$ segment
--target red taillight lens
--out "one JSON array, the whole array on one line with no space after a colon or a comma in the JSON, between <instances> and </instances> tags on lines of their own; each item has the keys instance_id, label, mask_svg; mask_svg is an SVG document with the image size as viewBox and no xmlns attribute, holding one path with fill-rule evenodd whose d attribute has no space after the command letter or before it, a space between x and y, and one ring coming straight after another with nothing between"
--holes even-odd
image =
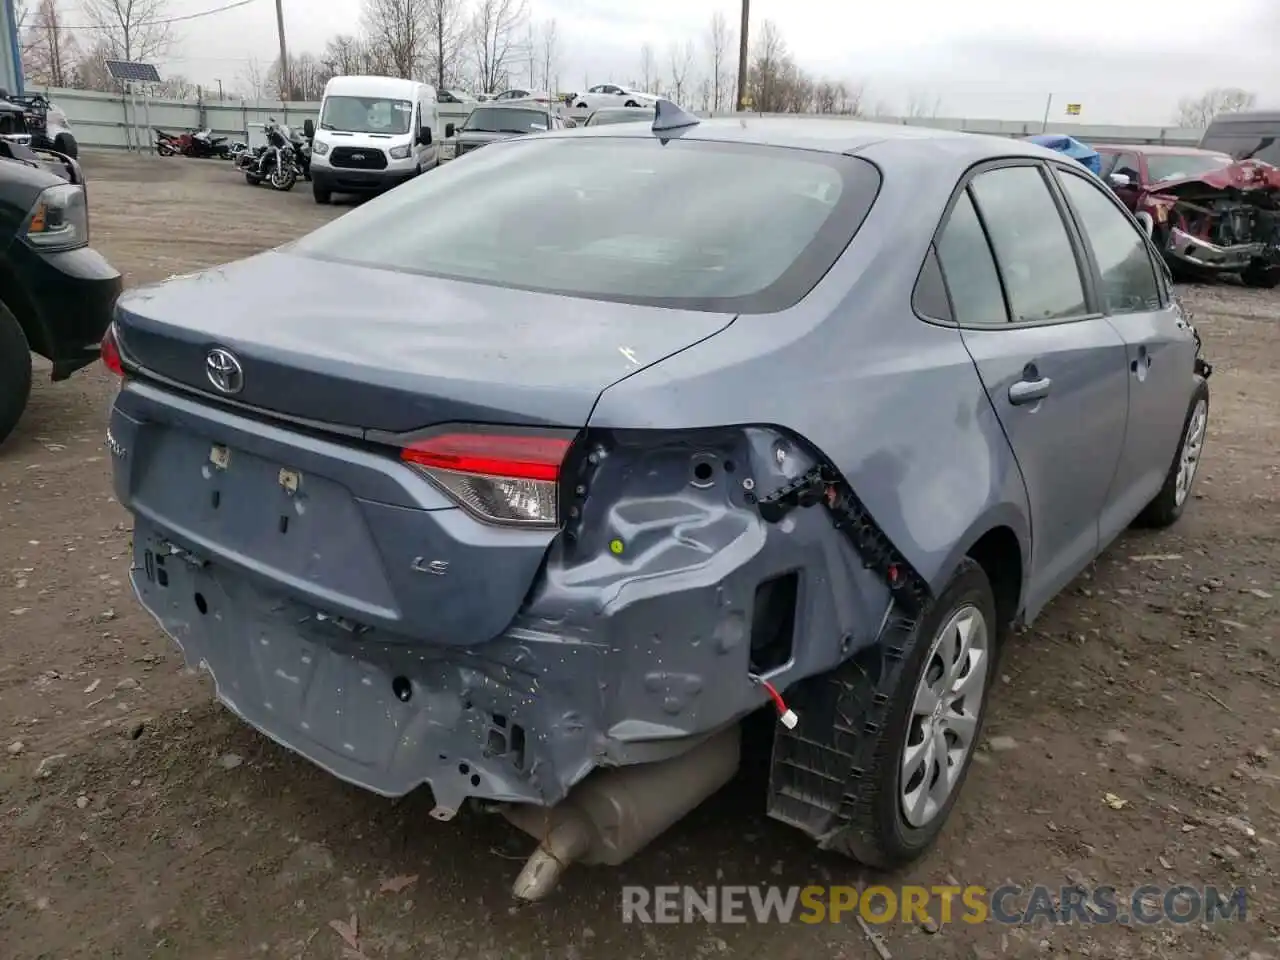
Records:
<instances>
[{"instance_id":1,"label":"red taillight lens","mask_svg":"<svg viewBox=\"0 0 1280 960\"><path fill-rule=\"evenodd\" d=\"M123 377L125 372L121 357L115 330L115 324L111 323L107 329L100 344L100 354L103 364L114 374Z\"/></svg>"},{"instance_id":2,"label":"red taillight lens","mask_svg":"<svg viewBox=\"0 0 1280 960\"><path fill-rule=\"evenodd\" d=\"M571 437L555 434L497 434L477 431L445 433L416 441L401 451L401 460L419 469L470 512L488 522L527 526L552 527L558 525L559 473L572 441Z\"/></svg>"}]
</instances>

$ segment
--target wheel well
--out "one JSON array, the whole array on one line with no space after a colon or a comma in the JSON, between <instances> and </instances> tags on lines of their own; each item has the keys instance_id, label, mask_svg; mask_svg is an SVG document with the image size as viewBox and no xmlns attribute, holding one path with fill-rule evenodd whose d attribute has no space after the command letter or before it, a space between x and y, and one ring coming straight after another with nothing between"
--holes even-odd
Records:
<instances>
[{"instance_id":1,"label":"wheel well","mask_svg":"<svg viewBox=\"0 0 1280 960\"><path fill-rule=\"evenodd\" d=\"M1021 550L1017 537L1009 527L1001 526L988 530L969 550L967 555L982 567L991 585L994 595L1000 629L1002 633L1008 630L1020 611L1023 573Z\"/></svg>"},{"instance_id":2,"label":"wheel well","mask_svg":"<svg viewBox=\"0 0 1280 960\"><path fill-rule=\"evenodd\" d=\"M15 295L8 298L0 297L0 307L6 309L16 320L23 332L32 351L45 357L50 346L46 343L45 332L39 318L26 302L19 289ZM16 292L11 290L11 294Z\"/></svg>"}]
</instances>

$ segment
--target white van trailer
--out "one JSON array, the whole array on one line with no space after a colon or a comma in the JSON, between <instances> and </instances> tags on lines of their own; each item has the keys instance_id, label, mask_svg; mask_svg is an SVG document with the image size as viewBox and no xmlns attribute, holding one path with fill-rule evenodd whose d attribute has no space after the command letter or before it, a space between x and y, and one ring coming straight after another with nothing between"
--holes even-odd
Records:
<instances>
[{"instance_id":1,"label":"white van trailer","mask_svg":"<svg viewBox=\"0 0 1280 960\"><path fill-rule=\"evenodd\" d=\"M327 81L313 143L311 174L314 197L318 203L329 203L333 193L379 193L437 166L440 160L439 112L435 88L423 83L397 78L376 76L339 76Z\"/></svg>"}]
</instances>

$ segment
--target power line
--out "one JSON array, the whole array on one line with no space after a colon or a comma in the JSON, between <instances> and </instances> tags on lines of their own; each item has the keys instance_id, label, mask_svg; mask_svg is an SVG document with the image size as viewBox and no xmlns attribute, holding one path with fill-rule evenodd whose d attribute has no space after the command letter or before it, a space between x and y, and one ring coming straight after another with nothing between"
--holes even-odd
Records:
<instances>
[{"instance_id":1,"label":"power line","mask_svg":"<svg viewBox=\"0 0 1280 960\"><path fill-rule=\"evenodd\" d=\"M194 13L131 23L127 25L131 31L141 28L159 26L203 18L223 13L258 2L258 0L233 0L235 1L218 7ZM109 31L118 31L124 29L122 24L101 24L67 25L58 23L53 25L45 24L28 24L26 29L39 32L51 29L66 31L94 30Z\"/></svg>"}]
</instances>

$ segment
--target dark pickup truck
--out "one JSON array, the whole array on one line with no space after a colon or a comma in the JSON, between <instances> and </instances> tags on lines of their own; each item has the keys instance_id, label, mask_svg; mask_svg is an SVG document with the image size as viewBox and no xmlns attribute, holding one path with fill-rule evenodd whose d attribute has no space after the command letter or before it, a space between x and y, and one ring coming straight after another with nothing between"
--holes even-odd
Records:
<instances>
[{"instance_id":1,"label":"dark pickup truck","mask_svg":"<svg viewBox=\"0 0 1280 960\"><path fill-rule=\"evenodd\" d=\"M30 148L28 138L15 130L0 136L0 443L13 431L27 403L32 383L32 351L52 362L52 379L59 382L95 360L123 279L89 244L89 220L85 180L78 162L65 154Z\"/></svg>"}]
</instances>

